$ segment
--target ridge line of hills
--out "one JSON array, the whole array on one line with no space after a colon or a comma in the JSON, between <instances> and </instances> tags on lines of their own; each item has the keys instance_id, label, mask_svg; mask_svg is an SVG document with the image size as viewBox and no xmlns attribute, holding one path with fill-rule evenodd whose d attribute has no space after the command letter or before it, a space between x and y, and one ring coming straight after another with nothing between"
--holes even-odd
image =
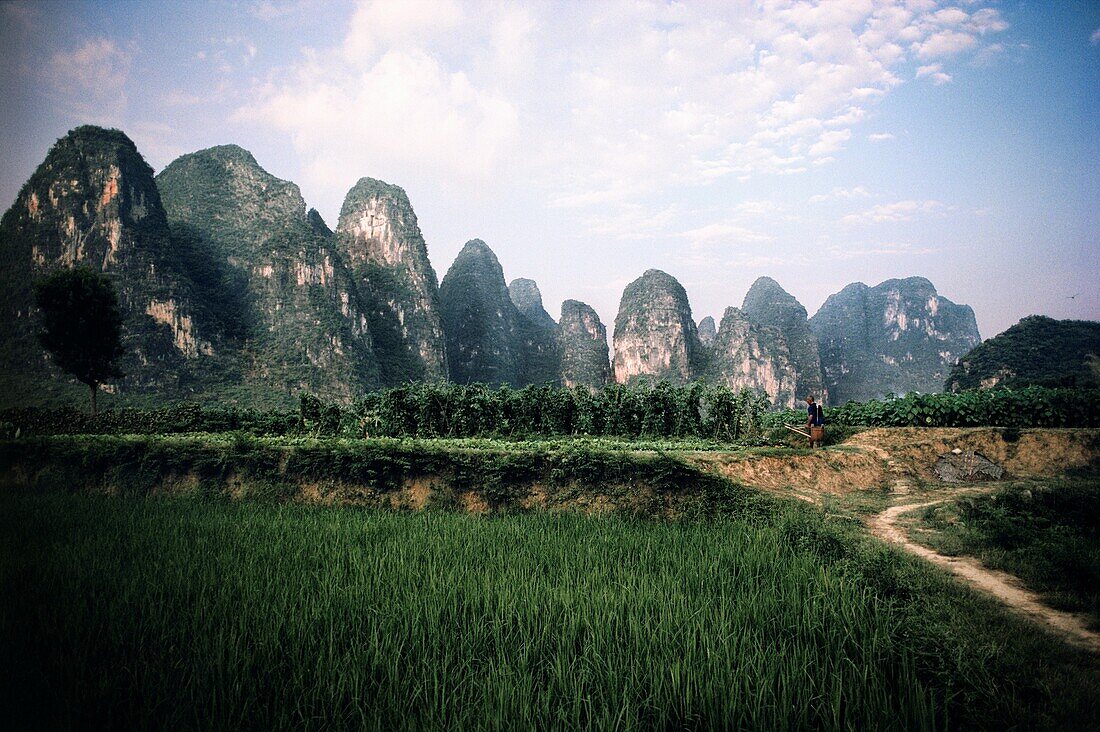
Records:
<instances>
[{"instance_id":1,"label":"ridge line of hills","mask_svg":"<svg viewBox=\"0 0 1100 732\"><path fill-rule=\"evenodd\" d=\"M832 404L912 391L940 391L956 363L980 342L973 310L940 297L931 282L921 277L888 280L875 287L854 282L828 298L814 317L772 278L760 277L738 307L728 307L720 319L693 320L687 294L673 276L650 269L625 288L614 326L614 354L609 354L605 326L591 307L577 300L563 301L557 321L546 311L536 282L521 277L508 283L493 250L478 238L467 243L441 281L437 280L409 197L401 187L364 176L347 194L334 230L306 204L297 185L266 172L247 150L228 144L182 155L155 176L131 140L121 131L83 125L57 141L0 222L0 336L4 405L56 402L75 392L76 385L57 371L36 341L31 282L52 269L81 265L107 272L116 284L125 317L125 377L114 386L124 400L203 399L248 407L292 404L303 389L334 400L350 400L372 389L417 380L601 387L607 383L666 378L680 383L697 379L766 391L775 406L794 407L808 392L822 395Z\"/></svg>"}]
</instances>

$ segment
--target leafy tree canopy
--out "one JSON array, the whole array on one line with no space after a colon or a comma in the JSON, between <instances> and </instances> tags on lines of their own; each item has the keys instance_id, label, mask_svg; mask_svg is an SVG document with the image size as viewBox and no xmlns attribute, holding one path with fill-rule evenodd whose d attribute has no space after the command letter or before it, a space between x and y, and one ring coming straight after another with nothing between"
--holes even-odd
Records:
<instances>
[{"instance_id":1,"label":"leafy tree canopy","mask_svg":"<svg viewBox=\"0 0 1100 732\"><path fill-rule=\"evenodd\" d=\"M94 414L96 392L100 384L123 375L116 363L123 352L121 341L122 320L114 287L107 276L87 268L80 267L56 271L35 285L36 304L40 310L44 328L39 337L41 343L52 355L58 366L90 387Z\"/></svg>"}]
</instances>

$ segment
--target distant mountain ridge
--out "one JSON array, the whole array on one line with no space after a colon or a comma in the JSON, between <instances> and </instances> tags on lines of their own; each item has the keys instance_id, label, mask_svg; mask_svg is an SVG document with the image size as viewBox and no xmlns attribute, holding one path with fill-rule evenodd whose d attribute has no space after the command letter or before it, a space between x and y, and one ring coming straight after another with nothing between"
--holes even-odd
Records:
<instances>
[{"instance_id":1,"label":"distant mountain ridge","mask_svg":"<svg viewBox=\"0 0 1100 732\"><path fill-rule=\"evenodd\" d=\"M54 268L84 265L109 273L119 290L126 321L126 377L113 386L124 401L196 398L246 406L291 405L303 389L345 402L376 388L421 380L599 388L608 383L668 379L681 384L695 379L765 391L775 406L795 406L810 392L832 403L905 392L938 390L957 361L980 341L971 308L941 298L928 280L915 277L868 286L857 282L832 295L813 317L771 277L754 281L740 308L727 307L718 327L710 315L695 323L685 288L669 273L650 269L625 288L614 325L614 352L607 348L607 330L591 306L566 299L557 322L545 309L537 283L522 277L507 283L496 255L481 239L470 240L439 283L408 195L396 185L363 176L347 194L335 232L304 200L296 184L273 177L243 148L228 144L182 155L155 177L130 139L120 131L84 126L55 143L0 224L0 324L3 403L50 402L75 392L72 381L55 370L37 342L31 283ZM965 361L973 371L981 359Z\"/></svg>"}]
</instances>

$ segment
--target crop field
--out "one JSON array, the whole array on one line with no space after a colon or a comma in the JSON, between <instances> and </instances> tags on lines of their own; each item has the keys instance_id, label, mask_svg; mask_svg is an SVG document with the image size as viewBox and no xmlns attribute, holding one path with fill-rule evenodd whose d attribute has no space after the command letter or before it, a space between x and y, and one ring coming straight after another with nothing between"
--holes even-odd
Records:
<instances>
[{"instance_id":1,"label":"crop field","mask_svg":"<svg viewBox=\"0 0 1100 732\"><path fill-rule=\"evenodd\" d=\"M1033 631L928 568L868 541L845 521L830 521L814 508L782 504L739 518L678 522L558 513L507 513L486 517L431 510L417 513L189 498L136 498L9 490L0 494L0 645L4 654L0 681L9 728L100 727L268 728L281 727L452 728L784 728L930 729L959 727L1096 728L1099 679L1095 662Z\"/></svg>"}]
</instances>

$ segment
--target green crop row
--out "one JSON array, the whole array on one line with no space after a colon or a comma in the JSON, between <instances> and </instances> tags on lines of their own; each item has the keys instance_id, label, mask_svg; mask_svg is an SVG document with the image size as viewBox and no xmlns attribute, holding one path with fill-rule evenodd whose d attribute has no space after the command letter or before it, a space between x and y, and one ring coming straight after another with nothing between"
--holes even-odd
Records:
<instances>
[{"instance_id":1,"label":"green crop row","mask_svg":"<svg viewBox=\"0 0 1100 732\"><path fill-rule=\"evenodd\" d=\"M371 393L350 406L327 402L303 392L298 411L228 409L185 403L158 409L108 409L95 416L73 409L19 408L0 412L0 437L64 434L168 434L192 432L244 432L258 436L415 437L419 438L508 437L584 435L647 439L671 438L729 443L757 439L769 429L805 421L804 411L768 412L766 394L695 382L681 387L661 382L634 386L611 385L594 392L584 388L564 389L551 387L493 388L480 384L415 383ZM943 394L915 394L827 408L828 424L857 427L968 427L973 426L1032 427L1100 427L1100 390L1032 387Z\"/></svg>"},{"instance_id":2,"label":"green crop row","mask_svg":"<svg viewBox=\"0 0 1100 732\"><path fill-rule=\"evenodd\" d=\"M1020 389L999 389L936 394L911 393L903 397L893 397L861 403L853 402L826 410L827 424L869 427L960 427L991 426L1025 428L1036 427L1100 427L1100 390L1092 389L1027 387ZM796 409L767 415L764 423L771 428L786 422L805 422L805 413Z\"/></svg>"},{"instance_id":3,"label":"green crop row","mask_svg":"<svg viewBox=\"0 0 1100 732\"><path fill-rule=\"evenodd\" d=\"M372 393L350 406L327 402L303 392L298 412L203 408L196 404L182 404L155 410L122 409L107 410L94 417L75 410L17 409L0 412L0 437L61 434L159 434L238 431L271 436L297 435L355 437L448 437L556 435L578 435L659 438L673 437L733 442L757 435L767 407L766 396L746 389L739 391L698 382L683 386L662 383L635 386L611 385L600 391L529 386L518 390L505 386L494 389L482 384L411 383L404 386Z\"/></svg>"}]
</instances>

